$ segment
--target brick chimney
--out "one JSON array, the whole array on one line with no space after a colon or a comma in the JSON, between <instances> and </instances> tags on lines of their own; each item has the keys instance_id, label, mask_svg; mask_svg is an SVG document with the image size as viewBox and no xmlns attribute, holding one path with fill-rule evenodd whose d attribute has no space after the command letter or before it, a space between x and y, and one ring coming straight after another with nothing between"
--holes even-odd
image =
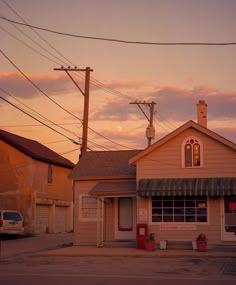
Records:
<instances>
[{"instance_id":1,"label":"brick chimney","mask_svg":"<svg viewBox=\"0 0 236 285\"><path fill-rule=\"evenodd\" d=\"M202 126L206 128L207 128L207 105L204 100L199 100L199 103L197 105L197 123Z\"/></svg>"}]
</instances>

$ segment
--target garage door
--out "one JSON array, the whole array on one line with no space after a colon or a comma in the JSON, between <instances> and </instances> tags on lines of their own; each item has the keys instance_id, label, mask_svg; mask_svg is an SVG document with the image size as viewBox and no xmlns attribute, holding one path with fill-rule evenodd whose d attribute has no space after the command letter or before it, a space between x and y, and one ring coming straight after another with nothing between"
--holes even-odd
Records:
<instances>
[{"instance_id":1,"label":"garage door","mask_svg":"<svg viewBox=\"0 0 236 285\"><path fill-rule=\"evenodd\" d=\"M66 211L67 207L61 207L57 206L55 209L55 233L67 232L66 231Z\"/></svg>"},{"instance_id":2,"label":"garage door","mask_svg":"<svg viewBox=\"0 0 236 285\"><path fill-rule=\"evenodd\" d=\"M48 228L49 210L49 206L47 205L38 205L37 203L36 207L36 211L35 228L35 232L38 233L46 233Z\"/></svg>"}]
</instances>

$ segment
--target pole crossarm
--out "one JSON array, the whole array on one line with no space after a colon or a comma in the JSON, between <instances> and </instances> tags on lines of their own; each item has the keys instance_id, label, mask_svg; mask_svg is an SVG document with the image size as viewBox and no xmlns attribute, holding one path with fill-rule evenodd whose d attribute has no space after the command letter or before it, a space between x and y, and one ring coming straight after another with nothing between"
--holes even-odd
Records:
<instances>
[{"instance_id":1,"label":"pole crossarm","mask_svg":"<svg viewBox=\"0 0 236 285\"><path fill-rule=\"evenodd\" d=\"M66 68L62 66L61 68L54 68L55 71L65 71L68 76L69 76L72 81L82 94L84 96L85 96L85 92L82 90L78 84L74 79L69 72L70 71L79 71L86 72L86 69L80 69L76 67L72 68L69 65L68 68ZM91 68L90 71L93 71Z\"/></svg>"},{"instance_id":2,"label":"pole crossarm","mask_svg":"<svg viewBox=\"0 0 236 285\"><path fill-rule=\"evenodd\" d=\"M148 121L149 123L149 127L154 130L153 125L153 119L154 109L154 105L157 103L153 102L140 101L136 101L134 102L130 102L130 104L136 104L144 115ZM149 112L150 110L149 118L148 116L143 109L141 105L145 105L145 106L149 107ZM147 139L148 137L148 146L152 145L151 144L151 140L154 139L148 136Z\"/></svg>"},{"instance_id":3,"label":"pole crossarm","mask_svg":"<svg viewBox=\"0 0 236 285\"><path fill-rule=\"evenodd\" d=\"M156 103L154 102L148 103L145 101L136 101L134 102L130 102L130 104L136 104L144 115L151 125L152 125L152 121L151 119L153 110L152 109ZM150 110L150 115L151 113L150 117L147 116L145 112L142 108L141 105L143 105L148 106Z\"/></svg>"}]
</instances>

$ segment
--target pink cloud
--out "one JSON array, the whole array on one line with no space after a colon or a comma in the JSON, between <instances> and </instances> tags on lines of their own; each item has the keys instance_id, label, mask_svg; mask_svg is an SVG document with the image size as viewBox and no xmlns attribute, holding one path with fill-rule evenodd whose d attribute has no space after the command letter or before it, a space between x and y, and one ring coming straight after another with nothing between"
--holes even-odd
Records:
<instances>
[{"instance_id":1,"label":"pink cloud","mask_svg":"<svg viewBox=\"0 0 236 285\"><path fill-rule=\"evenodd\" d=\"M32 98L36 96L40 91L36 88L22 75L18 72L12 72L8 73L0 73L0 87L9 93L19 98ZM65 74L62 73L58 74L26 74L26 76L44 92L51 95L70 90L70 91L76 88L70 80Z\"/></svg>"}]
</instances>

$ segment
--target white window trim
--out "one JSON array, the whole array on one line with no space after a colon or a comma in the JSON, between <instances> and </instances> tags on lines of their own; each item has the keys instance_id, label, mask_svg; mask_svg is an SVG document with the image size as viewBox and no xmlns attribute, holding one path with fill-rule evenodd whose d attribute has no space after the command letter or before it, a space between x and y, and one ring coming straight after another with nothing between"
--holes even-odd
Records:
<instances>
[{"instance_id":1,"label":"white window trim","mask_svg":"<svg viewBox=\"0 0 236 285\"><path fill-rule=\"evenodd\" d=\"M189 169L198 169L203 167L203 144L200 138L195 136L190 136L186 138L185 138L183 142L182 141L181 150L181 154L182 168ZM187 141L189 140L192 139L197 140L200 146L200 166L190 166L186 167L185 164L185 146Z\"/></svg>"},{"instance_id":2,"label":"white window trim","mask_svg":"<svg viewBox=\"0 0 236 285\"><path fill-rule=\"evenodd\" d=\"M82 215L82 201L83 197L89 197L95 199L96 199L96 209L98 212L98 202L96 198L89 196L91 195L85 194L80 194L79 197L79 221L86 222L90 221L91 222L96 222L97 220L97 216L96 214L96 218L84 218Z\"/></svg>"},{"instance_id":3,"label":"white window trim","mask_svg":"<svg viewBox=\"0 0 236 285\"><path fill-rule=\"evenodd\" d=\"M155 225L188 225L193 225L200 226L210 225L210 200L208 196L207 198L207 222L152 222L152 198L149 198L148 209L148 214L150 223L148 224Z\"/></svg>"}]
</instances>

